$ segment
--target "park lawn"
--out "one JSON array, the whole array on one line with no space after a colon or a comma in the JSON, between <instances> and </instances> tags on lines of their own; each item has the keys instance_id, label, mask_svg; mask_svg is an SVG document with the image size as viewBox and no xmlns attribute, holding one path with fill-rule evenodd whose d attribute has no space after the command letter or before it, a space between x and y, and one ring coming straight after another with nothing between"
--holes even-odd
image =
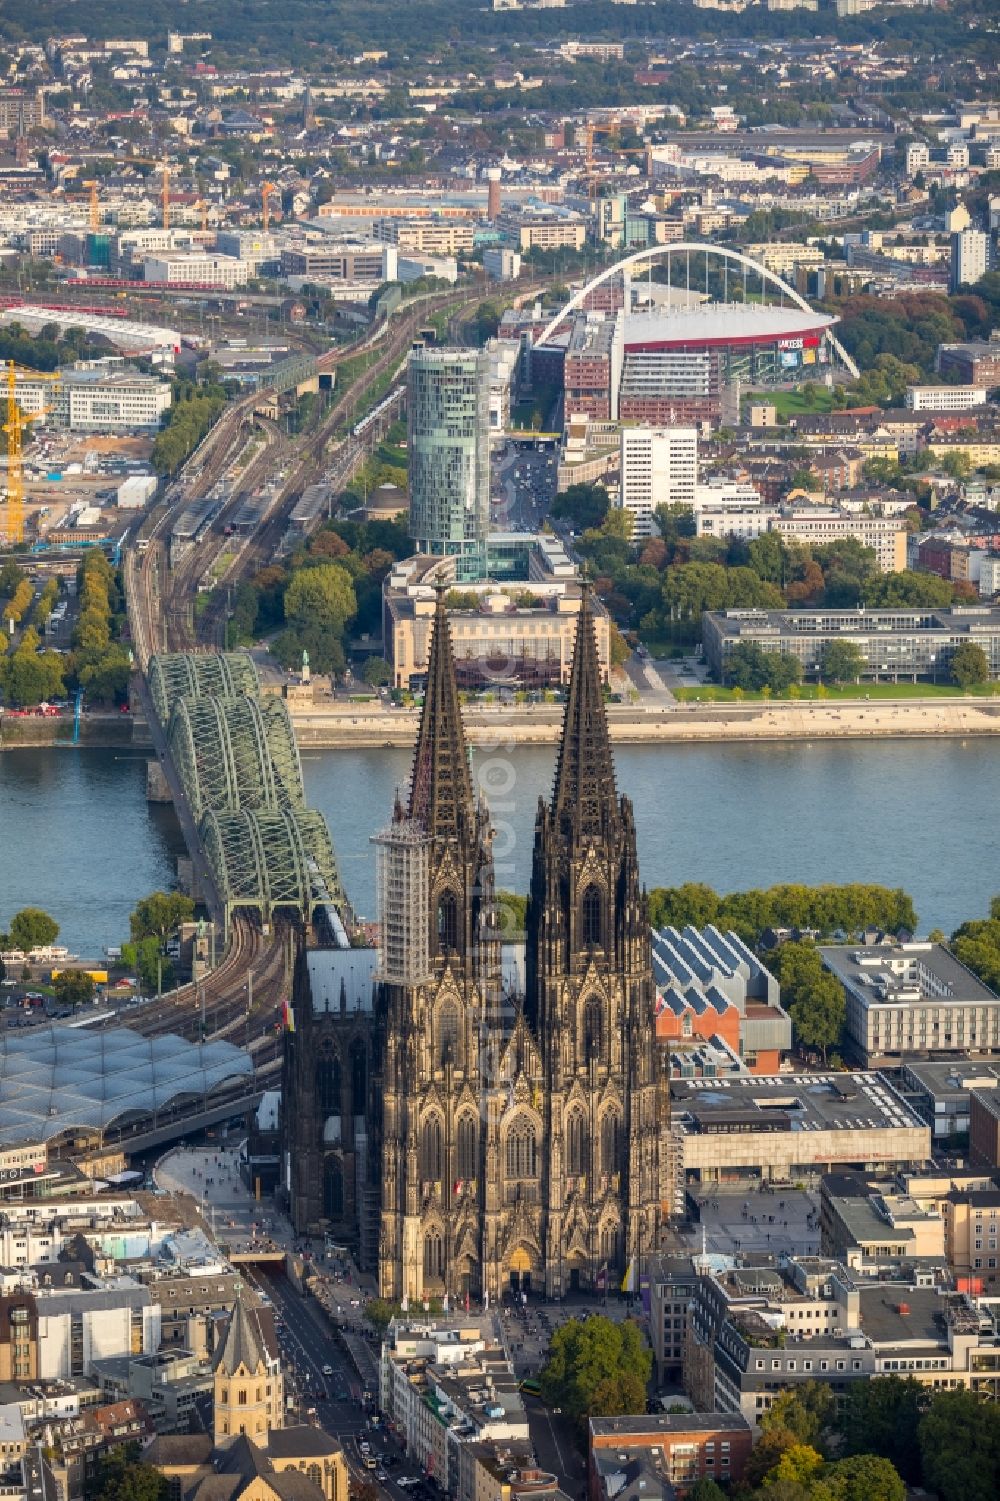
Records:
<instances>
[{"instance_id":1,"label":"park lawn","mask_svg":"<svg viewBox=\"0 0 1000 1501\"><path fill-rule=\"evenodd\" d=\"M744 400L755 402L769 402L775 406L779 420L798 415L824 413L831 411L833 406L833 393L819 386L810 400L800 389L768 391L747 396Z\"/></svg>"},{"instance_id":2,"label":"park lawn","mask_svg":"<svg viewBox=\"0 0 1000 1501\"><path fill-rule=\"evenodd\" d=\"M829 686L821 693L819 684L801 684L796 695L788 693L766 695L763 691L751 691L713 685L684 686L672 690L679 702L758 702L770 700L780 702L798 701L880 700L893 700L936 697L979 696L989 697L1000 696L1000 683L976 685L964 691L953 685L907 682L895 684L885 683L849 684L837 687Z\"/></svg>"}]
</instances>

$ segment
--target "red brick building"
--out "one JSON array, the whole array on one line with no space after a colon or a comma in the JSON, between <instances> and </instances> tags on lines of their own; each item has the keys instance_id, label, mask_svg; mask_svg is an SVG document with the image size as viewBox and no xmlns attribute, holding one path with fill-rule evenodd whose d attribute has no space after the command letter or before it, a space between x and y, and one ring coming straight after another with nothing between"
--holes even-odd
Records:
<instances>
[{"instance_id":1,"label":"red brick building","mask_svg":"<svg viewBox=\"0 0 1000 1501\"><path fill-rule=\"evenodd\" d=\"M739 1483L752 1448L752 1430L741 1414L715 1412L645 1415L590 1419L588 1451L588 1501L605 1501L629 1487L641 1482L643 1474L672 1486L677 1496L683 1498L703 1476L722 1484Z\"/></svg>"}]
</instances>

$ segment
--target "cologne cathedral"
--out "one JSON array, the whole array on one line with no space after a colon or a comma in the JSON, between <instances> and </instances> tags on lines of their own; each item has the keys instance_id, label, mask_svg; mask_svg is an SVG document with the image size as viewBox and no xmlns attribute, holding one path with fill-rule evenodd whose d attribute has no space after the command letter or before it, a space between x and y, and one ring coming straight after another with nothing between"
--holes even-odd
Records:
<instances>
[{"instance_id":1,"label":"cologne cathedral","mask_svg":"<svg viewBox=\"0 0 1000 1501\"><path fill-rule=\"evenodd\" d=\"M283 1120L284 1177L295 1228L350 1244L390 1299L497 1298L511 1287L552 1296L616 1286L658 1248L670 1192L669 1091L659 1072L647 905L639 880L632 805L617 795L589 591L583 592L552 797L538 802L525 933L509 940L496 898L490 810L475 793L461 717L449 625L439 594L423 710L407 799L374 841L378 864L380 939L378 950L309 950L299 959L293 996L294 1030L286 1035Z\"/></svg>"}]
</instances>

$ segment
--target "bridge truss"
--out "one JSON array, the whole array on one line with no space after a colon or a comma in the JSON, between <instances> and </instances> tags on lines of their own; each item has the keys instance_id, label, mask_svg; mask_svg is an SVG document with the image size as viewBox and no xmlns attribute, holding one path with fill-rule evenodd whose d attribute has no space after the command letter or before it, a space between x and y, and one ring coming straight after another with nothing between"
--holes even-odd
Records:
<instances>
[{"instance_id":1,"label":"bridge truss","mask_svg":"<svg viewBox=\"0 0 1000 1501\"><path fill-rule=\"evenodd\" d=\"M298 749L285 702L276 696L262 697L254 663L245 651L221 654L175 653L152 656L148 671L150 696L181 791L191 812L210 875L228 923L236 911L254 911L266 925L278 911L298 916L306 925L320 913L329 924L331 911L344 912L347 906L329 830L322 814L307 807Z\"/></svg>"},{"instance_id":2,"label":"bridge truss","mask_svg":"<svg viewBox=\"0 0 1000 1501\"><path fill-rule=\"evenodd\" d=\"M246 693L229 697L180 698L176 702L169 721L169 742L172 756L196 820L208 811L235 812L243 808L303 808L306 801L297 746L285 702L273 695L263 699Z\"/></svg>"}]
</instances>

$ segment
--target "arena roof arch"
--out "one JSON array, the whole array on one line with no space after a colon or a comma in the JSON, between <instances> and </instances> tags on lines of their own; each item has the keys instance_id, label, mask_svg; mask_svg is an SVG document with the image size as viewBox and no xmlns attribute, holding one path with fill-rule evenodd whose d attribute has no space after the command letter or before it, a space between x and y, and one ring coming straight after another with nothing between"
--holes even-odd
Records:
<instances>
[{"instance_id":1,"label":"arena roof arch","mask_svg":"<svg viewBox=\"0 0 1000 1501\"><path fill-rule=\"evenodd\" d=\"M545 327L536 342L535 347L543 346L551 340L556 330L568 316L582 306L590 293L605 282L635 266L662 259L670 260L674 256L701 254L730 261L760 276L762 285L766 282L787 297L800 309L810 313L814 312L805 298L779 275L733 247L703 242L681 242L672 244L660 244L643 247L601 271L575 293ZM853 378L857 379L860 373L854 361L831 331L827 328L826 337Z\"/></svg>"}]
</instances>

